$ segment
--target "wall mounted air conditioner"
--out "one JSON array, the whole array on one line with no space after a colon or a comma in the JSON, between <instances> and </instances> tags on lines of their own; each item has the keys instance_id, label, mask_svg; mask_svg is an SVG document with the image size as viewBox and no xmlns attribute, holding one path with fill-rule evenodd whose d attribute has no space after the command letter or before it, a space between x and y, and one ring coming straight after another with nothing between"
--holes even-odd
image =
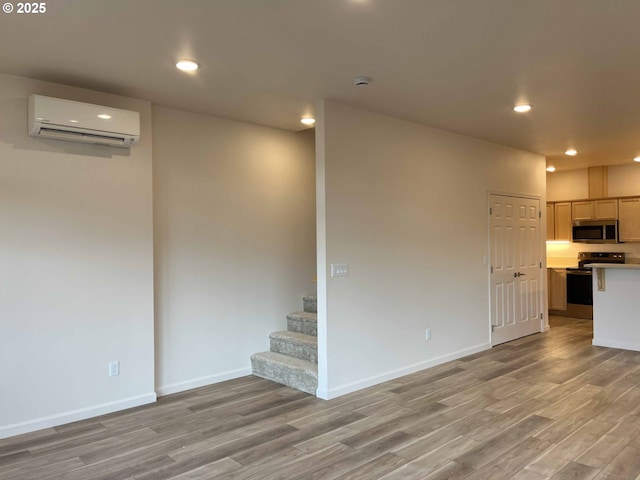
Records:
<instances>
[{"instance_id":1,"label":"wall mounted air conditioner","mask_svg":"<svg viewBox=\"0 0 640 480\"><path fill-rule=\"evenodd\" d=\"M28 99L28 132L29 136L85 143L89 143L128 148L139 140L140 126L139 113L113 108L32 94Z\"/></svg>"}]
</instances>

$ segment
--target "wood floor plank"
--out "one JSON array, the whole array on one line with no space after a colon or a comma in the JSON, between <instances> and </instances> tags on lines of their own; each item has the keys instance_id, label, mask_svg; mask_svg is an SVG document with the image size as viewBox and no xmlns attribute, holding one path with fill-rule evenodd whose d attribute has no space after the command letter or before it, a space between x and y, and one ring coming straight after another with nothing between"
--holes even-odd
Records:
<instances>
[{"instance_id":1,"label":"wood floor plank","mask_svg":"<svg viewBox=\"0 0 640 480\"><path fill-rule=\"evenodd\" d=\"M468 476L473 470L471 467L452 461L447 464L436 471L433 472L424 477L424 480L461 480Z\"/></svg>"},{"instance_id":2,"label":"wood floor plank","mask_svg":"<svg viewBox=\"0 0 640 480\"><path fill-rule=\"evenodd\" d=\"M601 471L603 477L612 477L617 480L630 479L636 479L640 474L640 450L631 446L627 446Z\"/></svg>"},{"instance_id":3,"label":"wood floor plank","mask_svg":"<svg viewBox=\"0 0 640 480\"><path fill-rule=\"evenodd\" d=\"M49 463L36 468L30 469L25 472L23 468L9 469L3 471L1 478L4 480L38 480L75 470L86 465L77 457L54 463Z\"/></svg>"},{"instance_id":4,"label":"wood floor plank","mask_svg":"<svg viewBox=\"0 0 640 480\"><path fill-rule=\"evenodd\" d=\"M464 436L458 436L452 440L441 445L435 442L423 442L420 440L396 451L397 455L408 460L407 465L403 468L404 474L435 471L452 461L455 458L475 448L479 447L481 443ZM400 477L392 476L392 478L402 478Z\"/></svg>"},{"instance_id":5,"label":"wood floor plank","mask_svg":"<svg viewBox=\"0 0 640 480\"><path fill-rule=\"evenodd\" d=\"M337 480L369 480L375 478L379 478L388 472L395 470L405 464L406 460L391 453L387 453L347 472L335 478Z\"/></svg>"},{"instance_id":6,"label":"wood floor plank","mask_svg":"<svg viewBox=\"0 0 640 480\"><path fill-rule=\"evenodd\" d=\"M454 459L457 463L469 466L476 470L481 468L514 446L521 443L530 436L531 436L548 424L553 420L534 415L518 423L508 429L502 434L494 437L490 440Z\"/></svg>"},{"instance_id":7,"label":"wood floor plank","mask_svg":"<svg viewBox=\"0 0 640 480\"><path fill-rule=\"evenodd\" d=\"M567 465L551 478L551 480L590 480L597 476L600 471L599 469L587 466L583 464L574 462L571 462Z\"/></svg>"},{"instance_id":8,"label":"wood floor plank","mask_svg":"<svg viewBox=\"0 0 640 480\"><path fill-rule=\"evenodd\" d=\"M569 463L582 454L590 446L602 437L607 432L613 428L612 424L595 420L591 420L576 431L558 443L526 468L547 476L551 477L557 473Z\"/></svg>"}]
</instances>

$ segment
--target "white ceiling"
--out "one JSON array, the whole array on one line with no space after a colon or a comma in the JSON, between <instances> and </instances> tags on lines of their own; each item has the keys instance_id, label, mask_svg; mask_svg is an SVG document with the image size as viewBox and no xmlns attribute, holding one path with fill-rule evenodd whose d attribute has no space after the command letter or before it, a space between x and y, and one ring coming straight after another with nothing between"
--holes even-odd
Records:
<instances>
[{"instance_id":1,"label":"white ceiling","mask_svg":"<svg viewBox=\"0 0 640 480\"><path fill-rule=\"evenodd\" d=\"M314 103L324 97L397 117L546 155L559 169L629 162L640 150L640 0L96 0L57 0L47 2L46 14L0 14L0 72L35 78L151 100L156 104L295 131L304 127L298 121L303 114L313 114ZM202 68L193 76L175 70L175 60L185 57L197 60ZM511 106L524 100L535 107L529 114L515 114ZM354 87L351 80L358 74L373 78L369 87ZM581 153L572 159L562 153L571 146Z\"/></svg>"}]
</instances>

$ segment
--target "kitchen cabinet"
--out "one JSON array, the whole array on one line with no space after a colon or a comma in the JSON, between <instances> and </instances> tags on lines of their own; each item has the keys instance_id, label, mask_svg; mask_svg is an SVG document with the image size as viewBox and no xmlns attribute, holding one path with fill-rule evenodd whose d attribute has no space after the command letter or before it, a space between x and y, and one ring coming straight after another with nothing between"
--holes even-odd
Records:
<instances>
[{"instance_id":1,"label":"kitchen cabinet","mask_svg":"<svg viewBox=\"0 0 640 480\"><path fill-rule=\"evenodd\" d=\"M616 220L618 217L618 203L616 198L611 198L609 199L593 200L577 201L571 202L572 220L574 221L591 220Z\"/></svg>"},{"instance_id":2,"label":"kitchen cabinet","mask_svg":"<svg viewBox=\"0 0 640 480\"><path fill-rule=\"evenodd\" d=\"M571 202L556 202L554 205L554 224L555 240L563 240L570 241L571 237L572 215L571 216L572 206Z\"/></svg>"},{"instance_id":3,"label":"kitchen cabinet","mask_svg":"<svg viewBox=\"0 0 640 480\"><path fill-rule=\"evenodd\" d=\"M640 242L640 197L633 197L629 198L618 198L619 224L619 240L622 242Z\"/></svg>"},{"instance_id":4,"label":"kitchen cabinet","mask_svg":"<svg viewBox=\"0 0 640 480\"><path fill-rule=\"evenodd\" d=\"M572 221L589 220L593 219L593 201L575 201L571 203L571 209L572 215L571 217Z\"/></svg>"},{"instance_id":5,"label":"kitchen cabinet","mask_svg":"<svg viewBox=\"0 0 640 480\"><path fill-rule=\"evenodd\" d=\"M549 268L548 271L549 310L566 311L567 309L567 300L566 277L566 269L562 268Z\"/></svg>"},{"instance_id":6,"label":"kitchen cabinet","mask_svg":"<svg viewBox=\"0 0 640 480\"><path fill-rule=\"evenodd\" d=\"M554 203L547 203L546 217L547 227L547 240L555 240L555 226Z\"/></svg>"},{"instance_id":7,"label":"kitchen cabinet","mask_svg":"<svg viewBox=\"0 0 640 480\"><path fill-rule=\"evenodd\" d=\"M618 219L618 202L616 198L610 198L608 199L594 200L594 220L614 220Z\"/></svg>"}]
</instances>

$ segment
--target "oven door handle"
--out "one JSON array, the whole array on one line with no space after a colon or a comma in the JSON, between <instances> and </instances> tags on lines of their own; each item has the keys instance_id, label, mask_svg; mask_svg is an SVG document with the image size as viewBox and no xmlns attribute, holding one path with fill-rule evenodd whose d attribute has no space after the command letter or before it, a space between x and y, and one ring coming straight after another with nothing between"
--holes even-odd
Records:
<instances>
[{"instance_id":1,"label":"oven door handle","mask_svg":"<svg viewBox=\"0 0 640 480\"><path fill-rule=\"evenodd\" d=\"M592 276L592 272L591 270L589 271L571 270L567 270L567 275L577 275L588 276Z\"/></svg>"}]
</instances>

